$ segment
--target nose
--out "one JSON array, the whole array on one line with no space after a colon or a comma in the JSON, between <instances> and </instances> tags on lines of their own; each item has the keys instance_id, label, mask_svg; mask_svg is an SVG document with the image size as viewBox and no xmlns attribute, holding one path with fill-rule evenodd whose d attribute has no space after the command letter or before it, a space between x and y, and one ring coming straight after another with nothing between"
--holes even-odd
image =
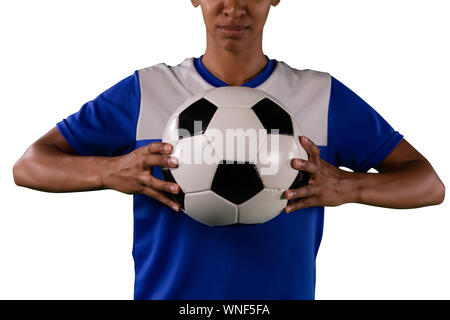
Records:
<instances>
[{"instance_id":1,"label":"nose","mask_svg":"<svg viewBox=\"0 0 450 320\"><path fill-rule=\"evenodd\" d=\"M224 3L223 13L227 16L234 18L237 18L247 13L245 9L246 5L246 0L225 0Z\"/></svg>"}]
</instances>

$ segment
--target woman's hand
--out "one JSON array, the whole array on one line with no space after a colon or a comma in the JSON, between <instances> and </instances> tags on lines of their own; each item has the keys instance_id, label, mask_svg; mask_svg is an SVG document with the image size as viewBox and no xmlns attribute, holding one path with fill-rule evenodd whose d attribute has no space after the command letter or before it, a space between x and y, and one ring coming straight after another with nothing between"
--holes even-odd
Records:
<instances>
[{"instance_id":1,"label":"woman's hand","mask_svg":"<svg viewBox=\"0 0 450 320\"><path fill-rule=\"evenodd\" d=\"M284 197L289 200L288 204L285 208L285 212L288 213L298 209L315 206L337 206L348 202L352 202L352 192L349 184L344 182L352 173L340 169L328 163L320 158L320 149L310 140L303 136L299 140L308 154L310 160L292 159L291 165L296 169L309 173L309 180L307 184L299 188L284 191Z\"/></svg>"},{"instance_id":2,"label":"woman's hand","mask_svg":"<svg viewBox=\"0 0 450 320\"><path fill-rule=\"evenodd\" d=\"M180 208L175 202L166 195L163 191L176 194L180 191L180 187L174 183L164 181L156 178L152 175L154 166L169 167L177 167L177 162L176 158L169 156L173 149L172 145L167 143L153 142L122 156L116 157L112 164L111 172L105 179L104 183L105 187L119 191L128 194L143 194L153 198L170 207L174 210L178 212Z\"/></svg>"}]
</instances>

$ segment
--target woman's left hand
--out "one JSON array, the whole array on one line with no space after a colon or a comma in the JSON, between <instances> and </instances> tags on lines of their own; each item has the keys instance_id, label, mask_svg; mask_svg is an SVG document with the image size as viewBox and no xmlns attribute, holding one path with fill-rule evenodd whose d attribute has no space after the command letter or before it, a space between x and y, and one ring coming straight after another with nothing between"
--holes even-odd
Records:
<instances>
[{"instance_id":1,"label":"woman's left hand","mask_svg":"<svg viewBox=\"0 0 450 320\"><path fill-rule=\"evenodd\" d=\"M345 203L352 202L352 195L353 197L351 178L352 172L345 171L338 168L325 161L320 158L320 149L310 140L303 136L299 138L301 144L308 154L310 160L292 159L291 165L296 169L306 172L309 176L309 180L307 184L299 188L284 191L284 197L289 200L288 205L284 209L286 213L296 210L316 206L337 206Z\"/></svg>"}]
</instances>

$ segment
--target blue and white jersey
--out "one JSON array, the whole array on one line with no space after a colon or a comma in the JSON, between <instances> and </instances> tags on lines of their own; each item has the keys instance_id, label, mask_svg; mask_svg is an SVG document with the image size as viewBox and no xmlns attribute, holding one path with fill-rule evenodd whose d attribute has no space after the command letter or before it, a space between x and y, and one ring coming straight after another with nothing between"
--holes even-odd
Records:
<instances>
[{"instance_id":1,"label":"blue and white jersey","mask_svg":"<svg viewBox=\"0 0 450 320\"><path fill-rule=\"evenodd\" d=\"M324 207L310 207L288 214L281 214L263 224L210 227L200 223L183 213L179 214L150 197L136 193L134 197L134 233L133 256L135 264L135 299L315 299L315 262L322 236L324 217ZM135 72L81 107L79 111L58 123L57 127L69 144L81 155L118 156L161 139L165 125L173 111L188 97L214 87L227 85L213 75L202 65L201 58L188 58L175 67L161 63ZM347 87L327 73L310 70L297 70L280 61L270 60L262 72L244 85L262 90L278 99L291 113L304 134L319 146L321 159L337 166L344 166L358 172L366 172L377 165L398 145L403 136L392 128L377 112ZM153 176L162 179L161 168L155 167Z\"/></svg>"}]
</instances>

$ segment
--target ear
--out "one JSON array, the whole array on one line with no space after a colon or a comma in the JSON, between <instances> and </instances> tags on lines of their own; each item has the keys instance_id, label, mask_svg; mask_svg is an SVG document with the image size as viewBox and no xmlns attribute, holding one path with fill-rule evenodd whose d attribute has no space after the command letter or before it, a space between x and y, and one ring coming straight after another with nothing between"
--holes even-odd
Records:
<instances>
[{"instance_id":1,"label":"ear","mask_svg":"<svg viewBox=\"0 0 450 320\"><path fill-rule=\"evenodd\" d=\"M200 0L191 0L192 5L197 8L200 4Z\"/></svg>"}]
</instances>

